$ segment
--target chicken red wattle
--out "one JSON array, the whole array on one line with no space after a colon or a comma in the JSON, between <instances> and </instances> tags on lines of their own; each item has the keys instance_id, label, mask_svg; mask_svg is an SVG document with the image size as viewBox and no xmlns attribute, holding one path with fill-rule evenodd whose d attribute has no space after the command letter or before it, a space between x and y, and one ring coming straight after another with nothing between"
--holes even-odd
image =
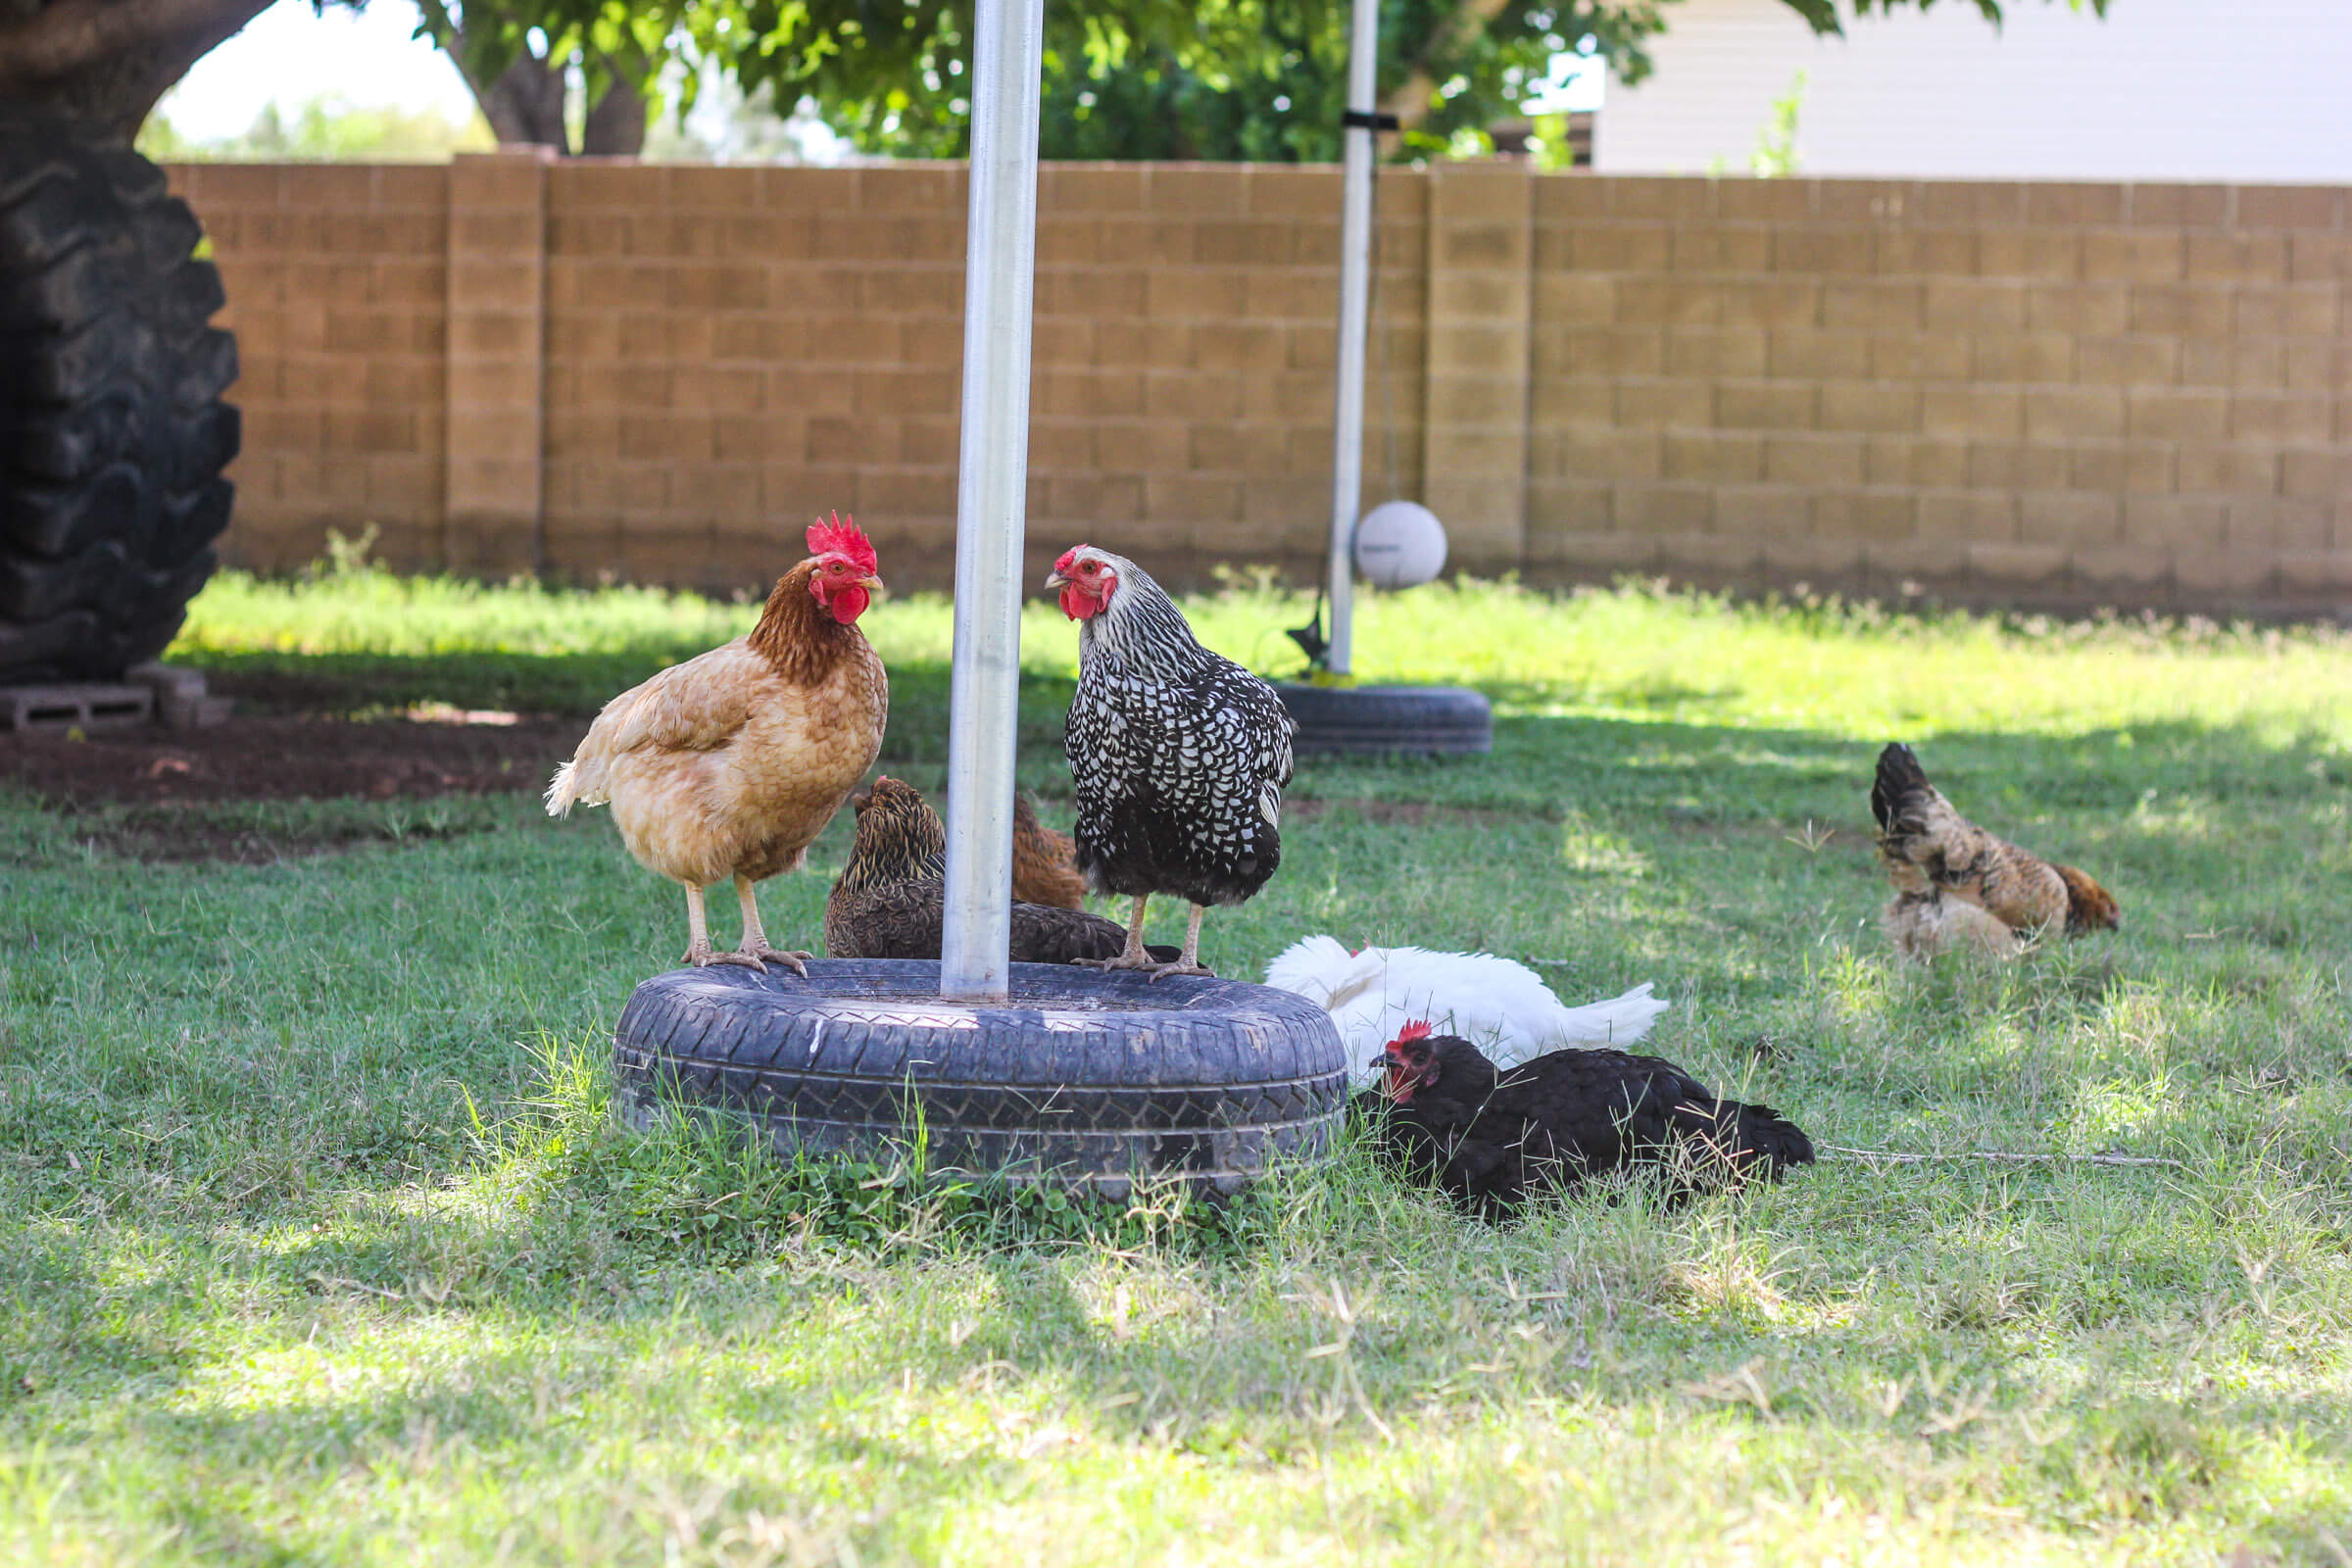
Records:
<instances>
[{"instance_id":1,"label":"chicken red wattle","mask_svg":"<svg viewBox=\"0 0 2352 1568\"><path fill-rule=\"evenodd\" d=\"M808 579L809 592L842 625L853 625L870 605L870 586L878 582L878 556L872 544L855 522L834 513L828 519L811 525L806 533L807 549L818 566Z\"/></svg>"}]
</instances>

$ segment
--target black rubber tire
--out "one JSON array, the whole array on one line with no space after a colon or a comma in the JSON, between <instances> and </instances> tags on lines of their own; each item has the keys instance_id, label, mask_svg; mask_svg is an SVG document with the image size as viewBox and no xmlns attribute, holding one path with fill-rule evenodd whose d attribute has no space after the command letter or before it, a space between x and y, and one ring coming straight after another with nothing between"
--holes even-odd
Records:
<instances>
[{"instance_id":1,"label":"black rubber tire","mask_svg":"<svg viewBox=\"0 0 2352 1568\"><path fill-rule=\"evenodd\" d=\"M1298 755L1458 755L1493 752L1493 716L1489 701L1477 691L1451 687L1389 686L1325 687L1283 683L1276 688L1297 727L1293 748Z\"/></svg>"},{"instance_id":2,"label":"black rubber tire","mask_svg":"<svg viewBox=\"0 0 2352 1568\"><path fill-rule=\"evenodd\" d=\"M732 966L666 972L640 985L615 1027L617 1093L624 1119L642 1128L672 1104L746 1120L777 1151L903 1161L919 1150L925 1170L1056 1182L1124 1200L1138 1179L1175 1179L1220 1195L1235 1192L1275 1158L1310 1158L1325 1150L1340 1124L1346 1088L1344 1048L1325 1010L1300 997L1245 982L1176 976L1159 980L1053 965L1011 964L1009 1004L980 1008L939 1002L936 961L813 959L806 981L777 966L762 974Z\"/></svg>"},{"instance_id":3,"label":"black rubber tire","mask_svg":"<svg viewBox=\"0 0 2352 1568\"><path fill-rule=\"evenodd\" d=\"M0 682L112 678L164 651L218 562L211 544L228 521L234 489L221 470L240 449L239 412L220 398L238 372L234 339L209 323L224 300L216 267L191 255L203 234L186 204L169 195L164 172L131 150L107 146L95 127L18 106L0 106Z\"/></svg>"}]
</instances>

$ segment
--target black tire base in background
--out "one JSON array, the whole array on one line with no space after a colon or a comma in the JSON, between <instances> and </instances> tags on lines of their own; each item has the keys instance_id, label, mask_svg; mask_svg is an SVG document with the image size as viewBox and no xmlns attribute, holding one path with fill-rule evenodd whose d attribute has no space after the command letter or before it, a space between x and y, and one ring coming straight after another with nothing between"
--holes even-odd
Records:
<instances>
[{"instance_id":1,"label":"black tire base in background","mask_svg":"<svg viewBox=\"0 0 2352 1568\"><path fill-rule=\"evenodd\" d=\"M1275 688L1297 726L1293 749L1298 755L1478 755L1493 751L1492 707L1482 694L1465 688L1426 686L1323 686L1284 683Z\"/></svg>"}]
</instances>

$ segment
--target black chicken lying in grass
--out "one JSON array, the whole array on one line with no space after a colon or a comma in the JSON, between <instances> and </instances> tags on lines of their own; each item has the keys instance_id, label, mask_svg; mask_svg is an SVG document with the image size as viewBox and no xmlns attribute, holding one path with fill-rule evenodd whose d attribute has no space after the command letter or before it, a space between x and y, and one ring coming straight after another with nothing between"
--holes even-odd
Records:
<instances>
[{"instance_id":1,"label":"black chicken lying in grass","mask_svg":"<svg viewBox=\"0 0 2352 1568\"><path fill-rule=\"evenodd\" d=\"M1539 1183L1573 1189L1590 1176L1642 1167L1656 1168L1664 1178L1669 1202L1680 1203L1695 1192L1740 1188L1752 1178L1780 1179L1789 1166L1813 1162L1814 1151L1804 1132L1770 1108L1720 1099L1663 1058L1606 1050L1566 1050L1545 1054L1501 1072L1465 1038L1432 1035L1428 1023L1407 1024L1380 1060L1384 1075L1372 1093L1357 1096L1377 1149L1411 1175L1440 1184L1462 1205L1493 1219L1514 1213Z\"/></svg>"},{"instance_id":2,"label":"black chicken lying in grass","mask_svg":"<svg viewBox=\"0 0 2352 1568\"><path fill-rule=\"evenodd\" d=\"M918 791L886 775L852 800L858 826L851 857L829 897L824 917L824 943L831 957L938 959L942 953L946 840L942 823ZM1127 932L1113 921L1084 910L1016 902L1011 906L1009 956L1013 962L1065 963L1084 958L1108 958L1124 951ZM1173 959L1175 948L1156 950Z\"/></svg>"}]
</instances>

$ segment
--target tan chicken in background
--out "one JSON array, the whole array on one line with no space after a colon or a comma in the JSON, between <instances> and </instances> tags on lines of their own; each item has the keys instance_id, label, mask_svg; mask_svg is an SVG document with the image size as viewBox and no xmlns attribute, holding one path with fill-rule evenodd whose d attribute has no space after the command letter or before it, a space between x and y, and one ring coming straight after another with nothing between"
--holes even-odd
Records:
<instances>
[{"instance_id":1,"label":"tan chicken in background","mask_svg":"<svg viewBox=\"0 0 2352 1568\"><path fill-rule=\"evenodd\" d=\"M2120 908L2112 896L2079 868L2053 863L1988 833L1959 814L1930 782L1910 746L1895 742L1882 750L1871 795L1872 809L1880 827L1879 845L1897 894L1884 915L1888 935L1903 956L1924 960L1947 950L2005 956L2042 933L2063 930L2068 936L2120 927Z\"/></svg>"},{"instance_id":2,"label":"tan chicken in background","mask_svg":"<svg viewBox=\"0 0 2352 1568\"><path fill-rule=\"evenodd\" d=\"M1013 856L1012 896L1015 901L1083 910L1086 885L1076 866L1075 843L1070 836L1042 825L1026 793L1016 792L1013 804Z\"/></svg>"},{"instance_id":3,"label":"tan chicken in background","mask_svg":"<svg viewBox=\"0 0 2352 1568\"><path fill-rule=\"evenodd\" d=\"M690 926L687 963L760 966L772 959L803 973L809 953L770 947L757 908L755 883L803 865L806 853L878 757L889 709L884 665L855 624L881 584L875 550L854 521L837 516L807 530L808 557L777 581L750 634L664 670L608 703L569 761L558 768L545 797L550 815L566 816L574 805L610 805L623 843L641 865L685 887ZM714 953L708 930L703 889L730 877L736 885L742 913L742 941L735 953Z\"/></svg>"}]
</instances>

